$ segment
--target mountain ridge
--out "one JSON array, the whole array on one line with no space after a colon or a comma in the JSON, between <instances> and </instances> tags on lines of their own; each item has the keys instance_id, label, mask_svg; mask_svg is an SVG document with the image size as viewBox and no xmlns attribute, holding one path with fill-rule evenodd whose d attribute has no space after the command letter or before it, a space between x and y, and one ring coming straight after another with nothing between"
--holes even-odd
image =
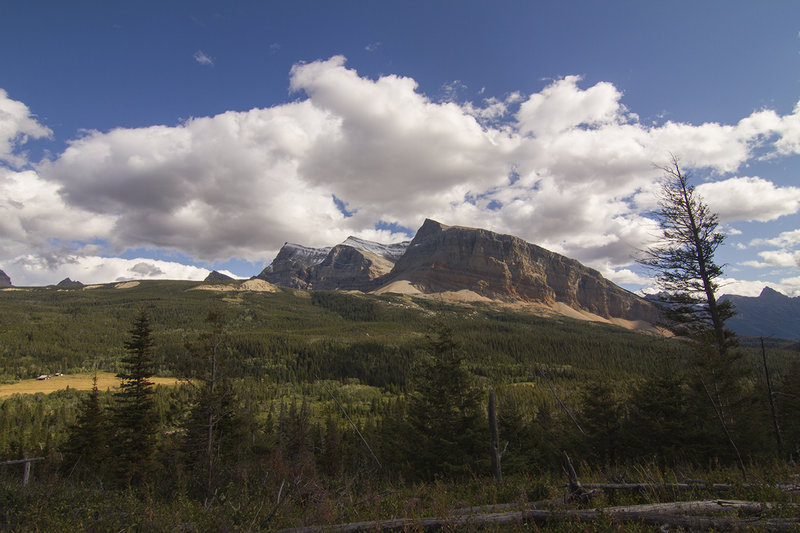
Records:
<instances>
[{"instance_id":1,"label":"mountain ridge","mask_svg":"<svg viewBox=\"0 0 800 533\"><path fill-rule=\"evenodd\" d=\"M588 268L577 261L555 253L511 235L504 235L484 229L445 225L427 218L412 240L390 245L385 245L351 237L335 247L314 249L286 243L271 264L257 276L276 285L312 290L358 290L364 292L402 292L408 290L426 294L462 293L465 297L511 303L530 303L562 309L566 307L579 314L605 319L620 319L630 321L658 322L660 313L656 306L605 279L598 271Z\"/></svg>"},{"instance_id":2,"label":"mountain ridge","mask_svg":"<svg viewBox=\"0 0 800 533\"><path fill-rule=\"evenodd\" d=\"M738 334L756 337L774 337L793 340L800 339L800 297L789 297L765 285L758 297L752 297L736 295L724 295L720 297L720 301L729 301L733 304L736 314L727 321L726 325Z\"/></svg>"}]
</instances>

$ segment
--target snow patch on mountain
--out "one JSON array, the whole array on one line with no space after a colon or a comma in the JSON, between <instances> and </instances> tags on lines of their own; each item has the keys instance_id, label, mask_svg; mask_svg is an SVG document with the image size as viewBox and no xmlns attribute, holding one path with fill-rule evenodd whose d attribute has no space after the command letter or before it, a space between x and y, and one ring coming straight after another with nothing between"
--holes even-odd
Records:
<instances>
[{"instance_id":1,"label":"snow patch on mountain","mask_svg":"<svg viewBox=\"0 0 800 533\"><path fill-rule=\"evenodd\" d=\"M399 243L389 244L383 244L358 238L350 235L342 244L352 247L363 252L368 252L388 260L395 262L405 253L410 241L404 241Z\"/></svg>"}]
</instances>

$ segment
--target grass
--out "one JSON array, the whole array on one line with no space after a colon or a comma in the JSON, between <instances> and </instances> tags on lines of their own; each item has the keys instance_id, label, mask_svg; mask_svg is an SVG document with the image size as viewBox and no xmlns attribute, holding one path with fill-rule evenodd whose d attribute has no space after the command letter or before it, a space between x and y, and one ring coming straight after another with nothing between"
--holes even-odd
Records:
<instances>
[{"instance_id":1,"label":"grass","mask_svg":"<svg viewBox=\"0 0 800 533\"><path fill-rule=\"evenodd\" d=\"M0 398L5 398L17 394L31 394L42 393L46 394L69 388L79 390L91 390L93 381L94 373L82 373L69 375L54 376L46 380L28 379L12 384L0 385ZM97 372L97 388L102 391L117 388L121 380L115 374L108 372ZM179 384L180 379L153 377L149 379L157 385L173 386Z\"/></svg>"}]
</instances>

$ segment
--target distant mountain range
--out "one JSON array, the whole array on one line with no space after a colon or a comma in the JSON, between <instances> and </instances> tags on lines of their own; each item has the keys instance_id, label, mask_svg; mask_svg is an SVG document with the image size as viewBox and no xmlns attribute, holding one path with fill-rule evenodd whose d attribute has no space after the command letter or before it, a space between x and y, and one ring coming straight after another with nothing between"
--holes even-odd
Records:
<instances>
[{"instance_id":1,"label":"distant mountain range","mask_svg":"<svg viewBox=\"0 0 800 533\"><path fill-rule=\"evenodd\" d=\"M449 226L427 219L412 240L387 245L352 237L335 246L317 249L287 242L271 263L256 277L278 286L307 290L353 290L379 294L388 292L437 296L452 301L483 301L527 305L582 319L611 321L631 328L659 323L659 306L610 282L598 272L562 255L557 254L513 236L495 233L484 229ZM800 340L800 297L790 298L766 286L758 297L724 295L719 300L730 300L738 313L728 321L728 326L739 335ZM231 281L230 277L214 271L204 281L223 283ZM0 288L13 287L10 278L0 269ZM59 287L82 287L81 283L68 278L58 283Z\"/></svg>"},{"instance_id":2,"label":"distant mountain range","mask_svg":"<svg viewBox=\"0 0 800 533\"><path fill-rule=\"evenodd\" d=\"M734 295L723 295L720 300L728 300L733 304L737 314L727 321L728 327L739 335L763 337L771 337L787 339L800 339L800 297L789 297L766 286L758 297L750 297Z\"/></svg>"}]
</instances>

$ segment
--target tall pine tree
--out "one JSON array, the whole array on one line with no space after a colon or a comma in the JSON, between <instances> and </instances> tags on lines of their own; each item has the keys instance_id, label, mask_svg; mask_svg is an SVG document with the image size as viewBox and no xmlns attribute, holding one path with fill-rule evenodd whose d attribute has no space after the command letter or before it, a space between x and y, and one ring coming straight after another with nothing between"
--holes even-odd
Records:
<instances>
[{"instance_id":1,"label":"tall pine tree","mask_svg":"<svg viewBox=\"0 0 800 533\"><path fill-rule=\"evenodd\" d=\"M112 460L114 472L118 481L122 484L138 485L145 481L153 466L156 440L157 422L154 401L154 383L148 379L154 374L153 352L154 348L149 317L144 308L138 315L130 332L130 338L124 345L127 353L123 361L123 369L118 375L122 380L119 390L114 393L112 424L113 434L112 447L113 455Z\"/></svg>"},{"instance_id":2,"label":"tall pine tree","mask_svg":"<svg viewBox=\"0 0 800 533\"><path fill-rule=\"evenodd\" d=\"M104 410L101 404L97 384L97 375L93 379L93 386L88 396L83 400L80 412L74 425L69 428L68 438L63 447L64 459L62 467L66 474L82 476L84 474L95 476L102 474L107 456L106 419Z\"/></svg>"},{"instance_id":3,"label":"tall pine tree","mask_svg":"<svg viewBox=\"0 0 800 533\"><path fill-rule=\"evenodd\" d=\"M409 461L422 477L431 478L439 475L452 476L462 476L476 470L488 470L488 429L484 421L484 411L481 403L482 393L475 383L473 377L463 364L463 358L457 349L452 330L446 326L440 326L431 344L433 359L423 370L414 394L410 400L408 418L410 425Z\"/></svg>"}]
</instances>

